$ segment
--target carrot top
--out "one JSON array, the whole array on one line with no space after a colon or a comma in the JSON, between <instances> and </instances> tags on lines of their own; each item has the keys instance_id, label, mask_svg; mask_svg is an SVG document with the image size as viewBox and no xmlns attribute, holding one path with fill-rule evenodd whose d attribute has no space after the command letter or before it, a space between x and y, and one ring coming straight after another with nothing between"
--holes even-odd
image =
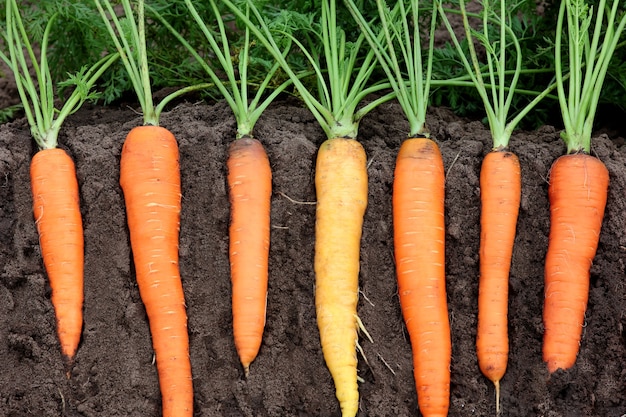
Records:
<instances>
[{"instance_id":1,"label":"carrot top","mask_svg":"<svg viewBox=\"0 0 626 417\"><path fill-rule=\"evenodd\" d=\"M374 25L366 21L353 0L347 0L346 4L371 46L383 70L384 70L409 123L409 137L424 136L430 136L425 121L429 98L432 70L432 62L434 46L434 32L436 28L437 16L437 10L433 7L431 20L429 42L425 68L423 62L423 52L420 40L421 32L419 0L411 0L406 7L404 2L398 2L393 9L388 8L384 0L376 0L380 21L380 30L378 34L373 31ZM402 54L399 59L397 51ZM404 68L400 67L404 62Z\"/></svg>"},{"instance_id":2,"label":"carrot top","mask_svg":"<svg viewBox=\"0 0 626 417\"><path fill-rule=\"evenodd\" d=\"M365 38L361 32L354 40L349 40L348 36L337 23L336 0L325 0L321 2L321 12L319 25L310 25L309 29L318 42L307 36L310 42L306 45L289 33L281 31L281 35L286 36L298 47L309 63L315 76L318 92L311 92L289 65L270 28L258 9L251 0L243 0L254 17L254 23L249 17L247 8L245 13L230 0L223 0L224 4L246 25L255 36L268 50L287 74L297 89L302 99L313 114L328 137L356 138L359 123L363 116L380 104L393 98L396 94L388 93L359 108L362 101L369 94L389 88L389 83L381 83L369 84L370 77L376 65L375 55L371 48L363 54L362 49Z\"/></svg>"},{"instance_id":3,"label":"carrot top","mask_svg":"<svg viewBox=\"0 0 626 417\"><path fill-rule=\"evenodd\" d=\"M568 153L584 152L589 153L593 124L602 88L610 61L626 24L626 14L622 14L617 24L619 0L614 0L612 7L608 7L605 0L600 0L597 8L592 9L585 0L562 0L559 11L556 30L555 67L558 96L565 129L560 135L566 144ZM568 92L565 91L565 79L561 53L563 28L565 18L567 22L567 37L569 56L569 73ZM592 22L594 9L596 11L595 22Z\"/></svg>"},{"instance_id":4,"label":"carrot top","mask_svg":"<svg viewBox=\"0 0 626 417\"><path fill-rule=\"evenodd\" d=\"M56 109L54 105L55 93L47 57L47 50L49 33L57 15L53 15L47 22L40 47L39 61L36 56L22 20L19 7L15 0L6 0L6 32L1 33L9 54L0 51L0 58L7 64L14 74L17 88L33 137L40 149L49 149L57 147L58 137L61 126L67 117L78 110L86 100L95 99L99 95L90 90L106 69L119 57L117 53L107 55L90 67L85 66L76 74L70 75L68 80L60 84L64 86L74 86L73 91L60 110ZM34 70L34 78L29 69L29 62Z\"/></svg>"},{"instance_id":5,"label":"carrot top","mask_svg":"<svg viewBox=\"0 0 626 417\"><path fill-rule=\"evenodd\" d=\"M129 0L122 0L121 2L124 12L124 21L120 22L109 0L95 0L96 6L102 18L107 24L107 28L127 72L143 113L144 125L158 126L160 115L165 106L173 99L188 92L205 88L211 85L205 83L182 88L171 93L161 100L159 104L155 106L153 102L146 49L145 22L145 8L143 0L137 1L137 17L134 13ZM106 8L106 13L103 7L102 2Z\"/></svg>"},{"instance_id":6,"label":"carrot top","mask_svg":"<svg viewBox=\"0 0 626 417\"><path fill-rule=\"evenodd\" d=\"M496 9L492 8L492 2L488 1L480 2L483 7L479 17L482 21L482 31L476 31L470 25L464 0L459 1L460 12L462 17L469 54L469 60L463 49L443 9L442 2L438 0L438 7L444 23L467 71L483 102L493 141L493 149L501 149L507 147L513 131L522 119L544 98L555 88L556 84L552 83L542 91L517 114L513 119L509 120L509 113L514 95L520 91L516 89L522 70L522 62L523 58L519 41L511 27L512 16L516 11L504 0L495 0L500 6ZM474 43L474 37L485 48L487 65L487 73L483 73L484 68L480 66ZM506 70L509 55L508 50L512 46L515 57L515 68L512 73ZM490 38L490 30L495 26L499 29L497 39ZM489 81L489 85L484 81L485 75Z\"/></svg>"},{"instance_id":7,"label":"carrot top","mask_svg":"<svg viewBox=\"0 0 626 417\"><path fill-rule=\"evenodd\" d=\"M250 39L250 29L247 25L243 29L243 43L238 55L234 56L235 48L227 37L224 19L214 0L209 1L218 29L217 33L209 29L190 0L184 0L191 15L209 43L210 50L226 76L226 81L222 80L208 62L189 44L185 38L164 19L162 15L152 8L149 9L161 22L181 43L199 63L230 106L234 114L237 124L237 138L248 137L253 137L253 129L258 119L273 100L291 84L290 78L276 87L269 95L265 95L267 89L280 66L279 62L275 62L270 65L265 63L265 77L257 88L252 100L249 100L249 85L248 73L251 62L250 50L252 43ZM290 48L291 41L281 55L285 56ZM249 16L249 7L246 7L246 16Z\"/></svg>"}]
</instances>

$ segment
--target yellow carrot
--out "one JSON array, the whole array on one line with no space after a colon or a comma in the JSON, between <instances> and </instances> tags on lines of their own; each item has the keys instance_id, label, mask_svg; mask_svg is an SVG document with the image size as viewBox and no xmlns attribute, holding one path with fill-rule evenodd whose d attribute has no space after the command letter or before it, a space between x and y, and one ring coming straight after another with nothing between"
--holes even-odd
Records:
<instances>
[{"instance_id":1,"label":"yellow carrot","mask_svg":"<svg viewBox=\"0 0 626 417\"><path fill-rule=\"evenodd\" d=\"M316 309L322 349L329 370L335 382L337 396L344 416L355 416L358 410L357 363L356 353L358 322L356 311L358 296L359 254L363 218L367 203L368 186L365 153L360 143L355 140L337 138L328 140L321 145L318 154L315 178L317 197L315 260L316 288Z\"/></svg>"}]
</instances>

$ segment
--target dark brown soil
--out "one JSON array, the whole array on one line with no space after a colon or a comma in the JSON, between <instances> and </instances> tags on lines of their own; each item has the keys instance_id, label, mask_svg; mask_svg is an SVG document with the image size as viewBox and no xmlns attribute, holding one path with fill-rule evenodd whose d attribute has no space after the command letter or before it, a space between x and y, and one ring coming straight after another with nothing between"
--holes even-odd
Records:
<instances>
[{"instance_id":1,"label":"dark brown soil","mask_svg":"<svg viewBox=\"0 0 626 417\"><path fill-rule=\"evenodd\" d=\"M339 416L332 380L322 357L315 318L313 265L315 205L314 180L315 156L324 134L309 112L290 101L275 103L260 120L255 133L267 147L273 170L272 229L267 323L262 349L245 380L232 341L229 269L227 253L229 209L225 175L226 149L234 134L235 121L226 105L182 104L162 116L162 125L172 130L180 143L183 193L180 246L180 266L187 301L196 416ZM66 376L55 331L54 315L31 208L28 163L35 149L24 119L0 127L0 357L4 358L0 374L0 416L116 416L143 417L160 415L160 394L146 315L135 283L122 195L118 182L120 149L126 133L142 119L130 109L87 107L69 119L59 140L77 164L85 233L85 293L83 337L69 381ZM591 289L582 344L575 367L549 376L541 357L543 286L543 261L547 247L549 224L547 181L551 162L565 151L556 129L547 126L537 131L515 133L510 148L520 156L523 178L523 194L510 281L510 356L508 370L502 382L503 416L581 416L620 417L626 413L626 293L624 284L626 248L626 149L621 138L595 137L592 150L610 170L611 185L599 248L591 272ZM360 341L369 364L359 356L361 416L419 416L412 372L411 350L399 307L392 249L391 192L395 155L408 127L397 104L386 104L364 118L359 135L369 157L370 195L362 242L359 315L375 342ZM450 416L494 416L494 389L478 368L475 351L479 230L479 171L481 160L491 146L489 132L480 122L462 121L444 109L433 109L429 115L430 128L441 147L446 167L447 287L453 342Z\"/></svg>"}]
</instances>

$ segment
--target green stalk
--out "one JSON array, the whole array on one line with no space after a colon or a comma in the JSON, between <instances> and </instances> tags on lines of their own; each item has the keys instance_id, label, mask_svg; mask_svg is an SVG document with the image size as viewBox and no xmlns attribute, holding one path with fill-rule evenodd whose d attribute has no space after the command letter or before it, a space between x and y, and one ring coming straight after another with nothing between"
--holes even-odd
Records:
<instances>
[{"instance_id":1,"label":"green stalk","mask_svg":"<svg viewBox=\"0 0 626 417\"><path fill-rule=\"evenodd\" d=\"M204 83L193 86L189 86L171 93L163 99L156 107L153 102L146 48L145 27L145 8L143 0L137 1L137 15L136 19L129 0L121 0L124 13L130 32L127 37L110 1L106 0L95 0L96 6L105 23L133 86L143 114L143 125L149 125L158 126L161 113L166 104L176 97L191 91L207 88L210 84Z\"/></svg>"},{"instance_id":2,"label":"green stalk","mask_svg":"<svg viewBox=\"0 0 626 417\"><path fill-rule=\"evenodd\" d=\"M277 44L264 18L251 0L245 2L254 17L254 21L230 0L222 0L224 4L240 19L244 22L256 39L266 47L290 78L304 102L321 126L328 138L356 138L360 119L378 105L393 98L394 94L386 94L357 110L360 103L367 95L388 88L389 84L368 85L369 78L376 64L374 52L368 50L359 66L358 61L360 51L364 38L362 34L353 42L348 42L345 34L337 23L335 0L326 0L322 2L321 24L321 33L316 33L321 43L321 55L311 43L308 48L289 33L281 33L290 38L295 45L299 47L312 66L318 84L317 95L310 91L302 82L299 77L289 66L283 53Z\"/></svg>"},{"instance_id":3,"label":"green stalk","mask_svg":"<svg viewBox=\"0 0 626 417\"><path fill-rule=\"evenodd\" d=\"M626 24L626 13L617 22L619 0L614 0L611 8L606 7L606 0L601 0L596 10L595 21L591 40L590 33L593 11L584 0L563 0L560 7L557 22L555 42L555 61L557 92L565 129L561 135L567 147L567 153L590 152L591 139L593 124L602 88L609 64ZM568 91L566 96L562 60L562 33L565 17L567 21L567 36L569 44L569 74Z\"/></svg>"},{"instance_id":4,"label":"green stalk","mask_svg":"<svg viewBox=\"0 0 626 417\"><path fill-rule=\"evenodd\" d=\"M266 90L280 65L276 62L269 70L260 85L257 86L255 95L250 99L248 89L249 85L248 70L250 63L250 32L247 26L244 30L244 38L243 47L239 55L239 64L236 69L231 54L233 49L229 43L224 23L219 10L214 0L209 0L218 24L220 42L202 19L190 0L184 0L187 8L209 43L212 52L226 75L226 81L222 80L208 63L155 9L150 10L190 53L199 63L207 73L212 82L220 92L233 111L237 125L237 131L236 138L253 137L253 129L260 116L271 103L291 83L290 79L273 89L269 95L265 96ZM283 58L288 53L289 46L282 53ZM248 9L245 15L249 15Z\"/></svg>"},{"instance_id":5,"label":"green stalk","mask_svg":"<svg viewBox=\"0 0 626 417\"><path fill-rule=\"evenodd\" d=\"M432 63L437 14L435 9L431 19L428 54L425 69L422 60L422 49L420 41L419 0L410 0L408 12L403 2L398 2L393 9L389 9L383 0L376 1L381 22L381 30L382 36L373 32L372 27L362 15L353 0L346 0L345 2L371 47L388 78L390 84L409 122L409 137L429 136L425 121L432 73ZM396 53L396 44L401 52L401 58Z\"/></svg>"},{"instance_id":6,"label":"green stalk","mask_svg":"<svg viewBox=\"0 0 626 417\"><path fill-rule=\"evenodd\" d=\"M459 42L443 9L441 0L437 0L439 10L444 23L450 34L453 42L469 75L483 102L493 141L493 149L502 149L507 148L514 129L529 112L556 87L556 83L552 83L542 91L513 118L509 121L509 113L514 94L527 92L516 89L522 70L522 56L519 41L508 23L511 17L507 15L506 1L500 0L499 14L491 9L488 1L482 2L482 33L472 31L465 6L464 0L460 0L460 12L462 17L469 50L469 58L465 55ZM483 72L484 68L479 63L474 45L475 36L486 49L487 71L490 83L485 85ZM506 70L507 56L506 49L511 44L515 51L515 69L512 73ZM488 29L495 23L499 24L499 38L494 41L490 39ZM507 84L507 78L512 76Z\"/></svg>"},{"instance_id":7,"label":"green stalk","mask_svg":"<svg viewBox=\"0 0 626 417\"><path fill-rule=\"evenodd\" d=\"M139 35L140 28L145 29L143 24L138 25L131 7L129 0L122 0L122 6L124 11L124 15L129 23L130 33L130 44L118 18L109 0L103 0L108 13L108 18L100 0L95 0L96 6L102 18L107 24L107 28L112 39L119 53L136 94L138 100L143 113L144 124L149 125L158 125L158 115L155 114L149 77L145 54L145 34ZM143 15L144 2L140 0L138 3L138 14L142 19ZM135 49L138 56L139 62L134 58L135 54Z\"/></svg>"},{"instance_id":8,"label":"green stalk","mask_svg":"<svg viewBox=\"0 0 626 417\"><path fill-rule=\"evenodd\" d=\"M104 57L89 68L84 67L76 74L72 75L63 84L67 86L73 85L75 89L59 111L54 106L54 90L47 59L47 51L49 34L55 20L56 14L51 17L47 23L40 47L39 62L37 59L22 20L16 0L6 0L6 31L3 35L8 49L8 55L0 51L0 57L10 68L14 75L17 88L33 138L40 149L51 149L58 146L58 135L61 127L67 117L78 110L86 100L95 99L97 95L89 91L101 76L113 63L120 56L116 53ZM28 63L30 62L34 73L34 80L30 73Z\"/></svg>"}]
</instances>

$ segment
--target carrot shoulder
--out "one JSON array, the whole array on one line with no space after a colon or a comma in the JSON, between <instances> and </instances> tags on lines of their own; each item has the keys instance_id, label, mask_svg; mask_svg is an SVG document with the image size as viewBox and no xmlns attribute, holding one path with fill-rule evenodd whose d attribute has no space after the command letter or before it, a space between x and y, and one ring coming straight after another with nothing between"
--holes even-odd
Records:
<instances>
[{"instance_id":1,"label":"carrot shoulder","mask_svg":"<svg viewBox=\"0 0 626 417\"><path fill-rule=\"evenodd\" d=\"M444 172L442 158L438 147L434 141L424 138L412 138L404 141L397 156L393 192L394 243L399 297L404 318L412 345L414 372L419 408L423 416L446 416L449 406L451 345L445 282Z\"/></svg>"},{"instance_id":2,"label":"carrot shoulder","mask_svg":"<svg viewBox=\"0 0 626 417\"><path fill-rule=\"evenodd\" d=\"M509 348L508 333L508 298L509 276L521 196L521 171L518 157L511 152L495 150L487 154L483 161L480 178L481 208L480 273L478 303L477 355L480 368L484 375L496 385L497 406L499 410L499 382L506 372Z\"/></svg>"},{"instance_id":3,"label":"carrot shoulder","mask_svg":"<svg viewBox=\"0 0 626 417\"><path fill-rule=\"evenodd\" d=\"M164 417L192 416L193 395L186 314L184 296L178 265L178 251L181 197L181 190L178 149L174 135L164 128L152 126L140 126L130 131L123 146L120 171L120 183L124 193L130 237L139 290L148 315L161 389Z\"/></svg>"},{"instance_id":4,"label":"carrot shoulder","mask_svg":"<svg viewBox=\"0 0 626 417\"><path fill-rule=\"evenodd\" d=\"M344 417L355 416L358 410L357 361L356 354L358 322L357 313L360 245L364 212L367 204L368 186L365 153L360 143L352 139L335 138L324 141L318 152L315 177L317 198L315 256L316 291L315 295L317 319L324 358L335 383L336 393Z\"/></svg>"},{"instance_id":5,"label":"carrot shoulder","mask_svg":"<svg viewBox=\"0 0 626 417\"><path fill-rule=\"evenodd\" d=\"M543 360L547 362L548 368L551 373L559 369L568 369L574 365L580 344L589 289L590 268L598 246L601 227L608 193L609 175L605 166L599 159L586 154L581 153L562 156L556 160L551 169L550 176L549 193L551 220L548 249L545 262L545 294L543 318L544 324Z\"/></svg>"},{"instance_id":6,"label":"carrot shoulder","mask_svg":"<svg viewBox=\"0 0 626 417\"><path fill-rule=\"evenodd\" d=\"M231 208L230 239L230 259L232 286L232 302L233 328L235 345L246 375L248 374L250 364L256 357L260 348L265 323L268 279L268 260L270 240L270 208L272 175L268 157L262 145L258 140L249 138L236 139L230 146L227 166Z\"/></svg>"},{"instance_id":7,"label":"carrot shoulder","mask_svg":"<svg viewBox=\"0 0 626 417\"><path fill-rule=\"evenodd\" d=\"M40 240L42 256L52 291L51 298L55 311L59 341L67 366L73 361L80 340L83 321L84 241L82 221L79 204L79 193L74 163L67 153L61 149L56 148L38 151L31 161L30 171L33 200L33 209Z\"/></svg>"}]
</instances>

